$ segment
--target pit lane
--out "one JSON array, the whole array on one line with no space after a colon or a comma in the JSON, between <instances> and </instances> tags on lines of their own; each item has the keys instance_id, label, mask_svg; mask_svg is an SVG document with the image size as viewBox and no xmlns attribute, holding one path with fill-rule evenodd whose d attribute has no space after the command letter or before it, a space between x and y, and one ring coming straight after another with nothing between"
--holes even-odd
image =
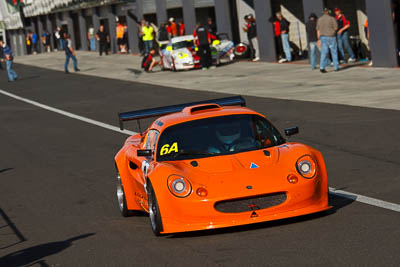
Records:
<instances>
[{"instance_id":1,"label":"pit lane","mask_svg":"<svg viewBox=\"0 0 400 267\"><path fill-rule=\"evenodd\" d=\"M396 265L400 262L397 246L400 235L398 228L400 217L399 213L368 205L331 195L332 212L248 226L156 238L152 235L147 216L142 215L125 219L119 215L115 197L115 182L112 158L125 139L125 135L67 117L0 95L2 164L0 172L0 199L2 214L1 222L0 265L15 266L34 264L43 265L84 266L181 265L308 265L312 264L345 265ZM307 102L246 97L249 107L266 114L281 129L288 126L299 125L301 133L293 139L312 145L321 150L327 162L330 186L399 204L400 197L396 189L400 188L399 145L396 134L399 130L399 111L373 109ZM0 89L78 115L117 126L116 112L220 97L225 95L208 92L193 91L77 75L67 76L59 72L24 66L16 66L25 78L17 83L6 83L2 76ZM130 130L137 131L135 125L131 124Z\"/></svg>"}]
</instances>

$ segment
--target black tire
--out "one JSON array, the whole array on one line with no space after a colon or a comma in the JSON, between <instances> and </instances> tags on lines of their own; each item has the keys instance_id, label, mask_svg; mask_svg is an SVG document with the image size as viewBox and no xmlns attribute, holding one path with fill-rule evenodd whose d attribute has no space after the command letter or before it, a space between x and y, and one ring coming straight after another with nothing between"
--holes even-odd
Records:
<instances>
[{"instance_id":1,"label":"black tire","mask_svg":"<svg viewBox=\"0 0 400 267\"><path fill-rule=\"evenodd\" d=\"M122 183L119 172L117 169L117 199L120 212L123 217L128 217L133 215L133 211L132 210L128 210L127 205L124 189Z\"/></svg>"},{"instance_id":2,"label":"black tire","mask_svg":"<svg viewBox=\"0 0 400 267\"><path fill-rule=\"evenodd\" d=\"M160 236L162 231L163 231L163 227L162 222L161 215L158 204L156 196L150 180L147 180L147 186L148 200L149 214L150 222L152 229L153 233L157 236Z\"/></svg>"}]
</instances>

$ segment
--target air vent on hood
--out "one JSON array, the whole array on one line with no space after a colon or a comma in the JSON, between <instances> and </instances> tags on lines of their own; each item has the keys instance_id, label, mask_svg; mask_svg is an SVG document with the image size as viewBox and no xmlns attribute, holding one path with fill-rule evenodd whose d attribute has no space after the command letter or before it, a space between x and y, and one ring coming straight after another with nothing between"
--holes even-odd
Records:
<instances>
[{"instance_id":1,"label":"air vent on hood","mask_svg":"<svg viewBox=\"0 0 400 267\"><path fill-rule=\"evenodd\" d=\"M207 104L205 105L200 105L192 107L189 108L189 113L192 114L196 114L202 112L210 111L214 110L218 110L222 109L221 106L220 106L216 104Z\"/></svg>"}]
</instances>

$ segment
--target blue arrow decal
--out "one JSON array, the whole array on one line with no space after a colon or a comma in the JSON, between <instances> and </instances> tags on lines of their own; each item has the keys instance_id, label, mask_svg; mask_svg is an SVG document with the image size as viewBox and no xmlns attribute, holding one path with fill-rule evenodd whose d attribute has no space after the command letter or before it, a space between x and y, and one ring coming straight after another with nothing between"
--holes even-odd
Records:
<instances>
[{"instance_id":1,"label":"blue arrow decal","mask_svg":"<svg viewBox=\"0 0 400 267\"><path fill-rule=\"evenodd\" d=\"M259 168L259 166L252 162L250 166L250 169Z\"/></svg>"}]
</instances>

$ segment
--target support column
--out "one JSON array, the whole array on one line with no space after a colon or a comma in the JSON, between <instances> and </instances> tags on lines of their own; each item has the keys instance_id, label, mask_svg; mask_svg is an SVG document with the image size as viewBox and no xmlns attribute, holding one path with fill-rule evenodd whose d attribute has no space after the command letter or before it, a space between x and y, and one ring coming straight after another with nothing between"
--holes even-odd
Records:
<instances>
[{"instance_id":1,"label":"support column","mask_svg":"<svg viewBox=\"0 0 400 267\"><path fill-rule=\"evenodd\" d=\"M166 0L155 0L156 4L157 22L158 25L156 26L160 26L160 25L168 20L167 13L167 11ZM182 0L184 1L186 0Z\"/></svg>"},{"instance_id":2,"label":"support column","mask_svg":"<svg viewBox=\"0 0 400 267\"><path fill-rule=\"evenodd\" d=\"M50 45L52 52L54 49L54 37L51 18L50 16L52 15L49 14L47 15L46 16L46 23L47 27L46 25L47 30L50 34Z\"/></svg>"},{"instance_id":3,"label":"support column","mask_svg":"<svg viewBox=\"0 0 400 267\"><path fill-rule=\"evenodd\" d=\"M196 24L196 16L195 11L194 0L184 0L182 1L183 7L183 15L186 33L187 34L192 34L193 30L194 31Z\"/></svg>"},{"instance_id":4,"label":"support column","mask_svg":"<svg viewBox=\"0 0 400 267\"><path fill-rule=\"evenodd\" d=\"M44 31L43 22L43 21L41 16L37 16L38 30L38 43L39 41L38 48L38 52L42 53L45 52L45 51L42 40L42 35Z\"/></svg>"},{"instance_id":5,"label":"support column","mask_svg":"<svg viewBox=\"0 0 400 267\"><path fill-rule=\"evenodd\" d=\"M366 4L368 16L370 33L370 46L372 55L373 63L374 67L397 67L398 63L396 53L396 42L395 35L392 18L392 0L383 0L379 1L373 0L366 0Z\"/></svg>"},{"instance_id":6,"label":"support column","mask_svg":"<svg viewBox=\"0 0 400 267\"><path fill-rule=\"evenodd\" d=\"M324 8L323 4L323 0L303 0L303 5L304 19L306 23L311 13L315 13L319 18L323 13L323 8Z\"/></svg>"},{"instance_id":7,"label":"support column","mask_svg":"<svg viewBox=\"0 0 400 267\"><path fill-rule=\"evenodd\" d=\"M56 27L61 27L62 25L62 21L63 17L62 19L63 14L61 13L55 13L56 25Z\"/></svg>"},{"instance_id":8,"label":"support column","mask_svg":"<svg viewBox=\"0 0 400 267\"><path fill-rule=\"evenodd\" d=\"M134 54L139 53L139 48L138 29L137 22L134 20L138 18L133 14L134 10L131 9L129 10L130 9L126 10L126 15L128 35L128 42L130 51Z\"/></svg>"},{"instance_id":9,"label":"support column","mask_svg":"<svg viewBox=\"0 0 400 267\"><path fill-rule=\"evenodd\" d=\"M87 27L85 17L85 12L82 8L79 12L78 18L79 20L79 27L80 33L81 45L80 50L87 51L88 49L88 44Z\"/></svg>"},{"instance_id":10,"label":"support column","mask_svg":"<svg viewBox=\"0 0 400 267\"><path fill-rule=\"evenodd\" d=\"M276 62L276 50L274 37L273 24L269 21L273 16L271 1L273 0L254 0L254 6L257 22L257 33L260 52L260 57L262 61L272 62Z\"/></svg>"},{"instance_id":11,"label":"support column","mask_svg":"<svg viewBox=\"0 0 400 267\"><path fill-rule=\"evenodd\" d=\"M67 22L67 29L68 33L70 36L72 44L72 46L74 50L76 49L75 38L73 24L73 20L71 15L68 11L64 13L64 17Z\"/></svg>"},{"instance_id":12,"label":"support column","mask_svg":"<svg viewBox=\"0 0 400 267\"><path fill-rule=\"evenodd\" d=\"M98 13L98 9L95 7L93 7L92 10L92 21L94 30L94 34L97 34L98 31L100 26L100 21ZM99 51L99 45L97 41L96 46L96 51Z\"/></svg>"},{"instance_id":13,"label":"support column","mask_svg":"<svg viewBox=\"0 0 400 267\"><path fill-rule=\"evenodd\" d=\"M145 0L136 0L136 5L135 14L139 21L140 23L140 21L143 17L143 1Z\"/></svg>"},{"instance_id":14,"label":"support column","mask_svg":"<svg viewBox=\"0 0 400 267\"><path fill-rule=\"evenodd\" d=\"M217 33L227 33L229 37L229 39L232 39L232 32L231 25L229 0L215 0L215 11L216 19Z\"/></svg>"},{"instance_id":15,"label":"support column","mask_svg":"<svg viewBox=\"0 0 400 267\"><path fill-rule=\"evenodd\" d=\"M25 44L24 40L23 33L21 29L18 29L17 31L16 29L17 39L19 54L20 56L25 55L24 50L24 42Z\"/></svg>"},{"instance_id":16,"label":"support column","mask_svg":"<svg viewBox=\"0 0 400 267\"><path fill-rule=\"evenodd\" d=\"M111 47L111 51L112 53L116 53L118 49L117 50L116 33L116 15L114 14L112 6L110 5L111 6L107 6L107 15L109 26L109 35Z\"/></svg>"},{"instance_id":17,"label":"support column","mask_svg":"<svg viewBox=\"0 0 400 267\"><path fill-rule=\"evenodd\" d=\"M22 44L22 51L23 55L27 55L28 54L26 43L25 32L22 28L20 31L20 32Z\"/></svg>"},{"instance_id":18,"label":"support column","mask_svg":"<svg viewBox=\"0 0 400 267\"><path fill-rule=\"evenodd\" d=\"M10 32L10 36L11 48L15 54L16 56L20 56L20 52L19 48L18 39L17 30L13 30L11 31Z\"/></svg>"}]
</instances>

